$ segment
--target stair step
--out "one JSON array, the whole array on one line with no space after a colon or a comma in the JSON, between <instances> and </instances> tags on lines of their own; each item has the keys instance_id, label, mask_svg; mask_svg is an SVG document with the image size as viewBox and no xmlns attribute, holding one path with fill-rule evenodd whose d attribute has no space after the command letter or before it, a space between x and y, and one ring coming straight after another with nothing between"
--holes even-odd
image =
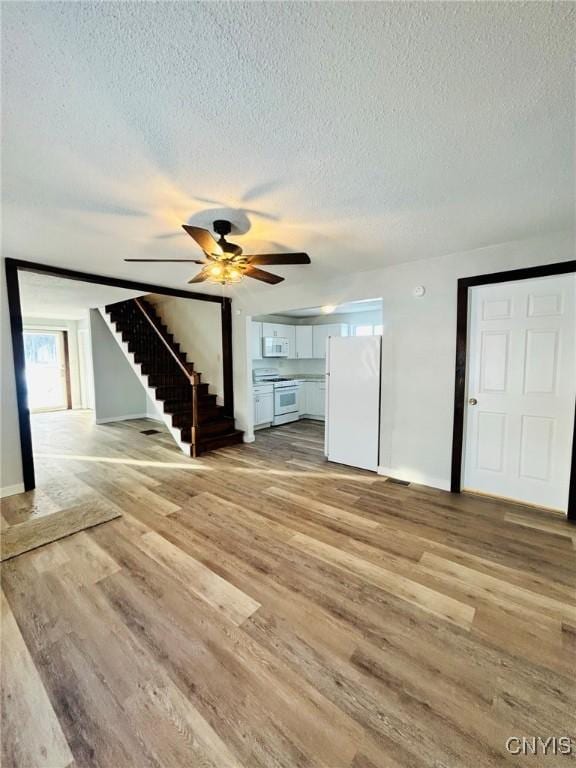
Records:
<instances>
[{"instance_id":1,"label":"stair step","mask_svg":"<svg viewBox=\"0 0 576 768\"><path fill-rule=\"evenodd\" d=\"M142 365L142 373L148 377L149 385L153 387L159 386L164 384L171 385L182 385L189 381L184 372L175 365L168 371L165 369L151 368L145 365ZM198 373L198 378L202 375Z\"/></svg>"},{"instance_id":2,"label":"stair step","mask_svg":"<svg viewBox=\"0 0 576 768\"><path fill-rule=\"evenodd\" d=\"M189 384L164 384L155 387L156 393L156 398L163 401L170 400L187 400L191 399L191 388ZM209 394L207 382L199 385L199 394L201 398Z\"/></svg>"},{"instance_id":3,"label":"stair step","mask_svg":"<svg viewBox=\"0 0 576 768\"><path fill-rule=\"evenodd\" d=\"M192 393L191 390L186 398L170 399L164 400L163 404L164 412L174 414L184 412L184 413L191 412L192 406ZM198 397L198 405L199 413L205 413L209 410L217 407L215 394L205 394Z\"/></svg>"},{"instance_id":4,"label":"stair step","mask_svg":"<svg viewBox=\"0 0 576 768\"><path fill-rule=\"evenodd\" d=\"M142 339L132 339L130 333L125 332L121 335L123 340L128 346L128 351L136 355L150 355L160 353L172 357L167 348L162 344L160 340L156 338ZM186 353L182 352L178 343L170 344L171 348L182 362L186 364L188 362Z\"/></svg>"},{"instance_id":5,"label":"stair step","mask_svg":"<svg viewBox=\"0 0 576 768\"><path fill-rule=\"evenodd\" d=\"M197 439L207 439L213 436L230 433L234 430L234 419L223 416L219 418L202 424L197 427ZM191 442L191 424L180 425L176 428L180 429L183 441L187 442Z\"/></svg>"},{"instance_id":6,"label":"stair step","mask_svg":"<svg viewBox=\"0 0 576 768\"><path fill-rule=\"evenodd\" d=\"M222 418L199 425L197 432L200 440L201 439L234 431L234 419L227 417L222 417Z\"/></svg>"},{"instance_id":7,"label":"stair step","mask_svg":"<svg viewBox=\"0 0 576 768\"><path fill-rule=\"evenodd\" d=\"M197 455L200 455L209 451L214 450L243 442L243 432L239 430L234 429L224 434L208 438L200 439L197 446Z\"/></svg>"},{"instance_id":8,"label":"stair step","mask_svg":"<svg viewBox=\"0 0 576 768\"><path fill-rule=\"evenodd\" d=\"M149 371L145 374L148 378L148 384L150 387L177 386L183 386L188 385L188 380L182 371L178 373L166 373L166 371Z\"/></svg>"},{"instance_id":9,"label":"stair step","mask_svg":"<svg viewBox=\"0 0 576 768\"><path fill-rule=\"evenodd\" d=\"M136 353L129 349L134 355L134 361L142 366L142 370L146 369L148 370L152 368L156 369L160 366L169 370L181 370L180 366L176 360L168 353L163 351L145 352ZM180 362L187 371L191 373L190 367L192 364L187 365L186 361L179 357Z\"/></svg>"}]
</instances>

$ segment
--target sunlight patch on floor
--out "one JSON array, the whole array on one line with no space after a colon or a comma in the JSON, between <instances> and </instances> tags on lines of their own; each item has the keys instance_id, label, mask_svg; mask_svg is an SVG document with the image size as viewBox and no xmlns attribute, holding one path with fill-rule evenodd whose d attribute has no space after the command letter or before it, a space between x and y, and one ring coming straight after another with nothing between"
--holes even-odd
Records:
<instances>
[{"instance_id":1,"label":"sunlight patch on floor","mask_svg":"<svg viewBox=\"0 0 576 768\"><path fill-rule=\"evenodd\" d=\"M176 469L212 471L212 468L203 464L170 462L117 458L94 456L63 454L36 453L35 458L43 458L67 460L119 464L137 466Z\"/></svg>"}]
</instances>

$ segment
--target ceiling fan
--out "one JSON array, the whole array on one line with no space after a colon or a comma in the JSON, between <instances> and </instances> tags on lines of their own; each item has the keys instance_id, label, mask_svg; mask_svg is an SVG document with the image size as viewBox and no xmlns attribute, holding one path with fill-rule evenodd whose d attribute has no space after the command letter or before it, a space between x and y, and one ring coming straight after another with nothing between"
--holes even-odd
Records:
<instances>
[{"instance_id":1,"label":"ceiling fan","mask_svg":"<svg viewBox=\"0 0 576 768\"><path fill-rule=\"evenodd\" d=\"M182 225L183 229L194 239L206 256L206 260L188 259L124 259L128 262L173 262L192 263L203 265L202 270L187 282L194 283L208 281L224 285L239 282L244 277L250 277L271 284L277 284L285 279L257 267L261 265L287 265L312 263L307 253L289 253L246 255L239 246L227 241L226 236L231 232L232 226L229 220L215 220L212 228L220 236L217 241L208 230L190 225Z\"/></svg>"}]
</instances>

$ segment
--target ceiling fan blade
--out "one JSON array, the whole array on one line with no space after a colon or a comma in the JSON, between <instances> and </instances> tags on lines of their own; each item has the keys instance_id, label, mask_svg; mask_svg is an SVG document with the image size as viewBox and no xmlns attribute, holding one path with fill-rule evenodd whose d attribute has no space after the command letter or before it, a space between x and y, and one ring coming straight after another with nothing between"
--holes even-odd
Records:
<instances>
[{"instance_id":1,"label":"ceiling fan blade","mask_svg":"<svg viewBox=\"0 0 576 768\"><path fill-rule=\"evenodd\" d=\"M250 255L246 257L249 264L266 265L280 265L303 264L307 264L311 263L310 257L306 253L301 252L297 253L286 253Z\"/></svg>"},{"instance_id":2,"label":"ceiling fan blade","mask_svg":"<svg viewBox=\"0 0 576 768\"><path fill-rule=\"evenodd\" d=\"M200 260L190 259L124 259L124 261L129 262L140 262L163 263L187 263L204 264L205 262Z\"/></svg>"},{"instance_id":3,"label":"ceiling fan blade","mask_svg":"<svg viewBox=\"0 0 576 768\"><path fill-rule=\"evenodd\" d=\"M273 274L269 272L259 269L248 264L244 271L244 276L251 277L258 280L271 284L276 284L283 281L284 278Z\"/></svg>"},{"instance_id":4,"label":"ceiling fan blade","mask_svg":"<svg viewBox=\"0 0 576 768\"><path fill-rule=\"evenodd\" d=\"M210 276L206 267L196 275L188 281L189 284L193 283L197 283L204 282Z\"/></svg>"},{"instance_id":5,"label":"ceiling fan blade","mask_svg":"<svg viewBox=\"0 0 576 768\"><path fill-rule=\"evenodd\" d=\"M188 225L182 225L183 228L207 254L222 255L223 253L222 249L209 231L205 229Z\"/></svg>"}]
</instances>

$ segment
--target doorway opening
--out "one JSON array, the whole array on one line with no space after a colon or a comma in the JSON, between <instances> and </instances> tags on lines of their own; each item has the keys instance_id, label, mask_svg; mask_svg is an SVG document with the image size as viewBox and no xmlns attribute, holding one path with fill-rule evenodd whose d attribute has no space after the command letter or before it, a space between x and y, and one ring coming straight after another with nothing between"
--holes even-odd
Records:
<instances>
[{"instance_id":1,"label":"doorway opening","mask_svg":"<svg viewBox=\"0 0 576 768\"><path fill-rule=\"evenodd\" d=\"M297 460L310 461L324 461L327 454L326 433L328 406L327 350L330 338L381 337L383 328L382 299L377 298L316 307L277 311L272 314L253 316L250 329L250 338L252 378L253 420L256 442L273 451L276 441L285 453L288 435L288 443ZM343 416L343 410L354 412L358 399L349 402L349 410L339 405L339 413ZM359 463L349 462L353 466L365 466L359 458Z\"/></svg>"}]
</instances>

